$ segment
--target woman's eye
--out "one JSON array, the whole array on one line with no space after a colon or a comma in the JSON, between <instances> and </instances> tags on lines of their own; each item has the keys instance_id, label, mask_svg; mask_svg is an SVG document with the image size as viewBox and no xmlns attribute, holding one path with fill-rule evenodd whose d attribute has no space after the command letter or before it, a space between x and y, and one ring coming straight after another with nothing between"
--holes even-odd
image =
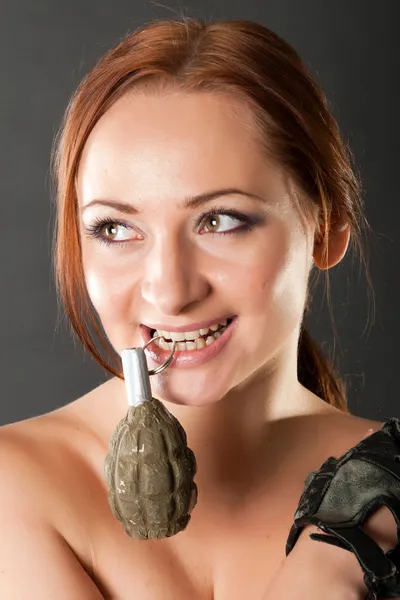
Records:
<instances>
[{"instance_id":1,"label":"woman's eye","mask_svg":"<svg viewBox=\"0 0 400 600\"><path fill-rule=\"evenodd\" d=\"M220 235L240 234L251 231L254 226L263 221L259 218L254 216L250 217L241 213L230 214L222 209L218 209L209 212L201 216L198 222L206 233L214 233ZM144 239L143 235L133 227L118 220L96 218L92 224L84 226L88 237L94 238L107 245L124 245L131 241L140 241Z\"/></svg>"},{"instance_id":2,"label":"woman's eye","mask_svg":"<svg viewBox=\"0 0 400 600\"><path fill-rule=\"evenodd\" d=\"M140 240L144 238L138 233L136 235L132 235L132 228L119 221L100 219L96 219L93 223L85 227L86 231L88 237L97 239L106 245L115 244L113 245L124 244L131 240Z\"/></svg>"},{"instance_id":3,"label":"woman's eye","mask_svg":"<svg viewBox=\"0 0 400 600\"><path fill-rule=\"evenodd\" d=\"M203 223L205 227L209 232L214 233L222 233L236 228L235 225L244 223L238 217L234 217L230 215L226 214L219 214L211 214L204 219Z\"/></svg>"},{"instance_id":4,"label":"woman's eye","mask_svg":"<svg viewBox=\"0 0 400 600\"><path fill-rule=\"evenodd\" d=\"M122 241L128 239L132 234L128 230L128 228L120 224L116 223L108 223L103 226L103 234L106 239L113 241ZM125 236L123 231L121 230L125 230Z\"/></svg>"}]
</instances>

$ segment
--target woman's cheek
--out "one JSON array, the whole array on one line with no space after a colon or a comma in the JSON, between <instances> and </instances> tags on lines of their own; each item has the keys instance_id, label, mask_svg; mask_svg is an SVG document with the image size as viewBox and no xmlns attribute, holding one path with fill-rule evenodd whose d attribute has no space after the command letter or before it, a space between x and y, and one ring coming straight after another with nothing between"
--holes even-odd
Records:
<instances>
[{"instance_id":1,"label":"woman's cheek","mask_svg":"<svg viewBox=\"0 0 400 600\"><path fill-rule=\"evenodd\" d=\"M243 291L243 306L247 306L251 313L258 321L263 340L271 340L271 352L280 347L297 328L302 319L306 295L308 278L304 254L288 251L283 248L277 248L269 256L269 260L259 263L247 271L247 277L240 286Z\"/></svg>"},{"instance_id":2,"label":"woman's cheek","mask_svg":"<svg viewBox=\"0 0 400 600\"><path fill-rule=\"evenodd\" d=\"M87 265L84 268L85 280L89 296L94 307L97 312L107 334L111 333L107 329L124 319L126 327L127 312L129 309L130 299L131 295L126 288L130 285L129 278L123 277L114 270L100 265L92 266Z\"/></svg>"}]
</instances>

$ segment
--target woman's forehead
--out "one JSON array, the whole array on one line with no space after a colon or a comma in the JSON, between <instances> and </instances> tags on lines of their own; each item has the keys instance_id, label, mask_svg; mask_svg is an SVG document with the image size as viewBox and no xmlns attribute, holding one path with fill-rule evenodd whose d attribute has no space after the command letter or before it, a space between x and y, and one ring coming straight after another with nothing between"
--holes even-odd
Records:
<instances>
[{"instance_id":1,"label":"woman's forehead","mask_svg":"<svg viewBox=\"0 0 400 600\"><path fill-rule=\"evenodd\" d=\"M134 155L143 161L165 153L170 161L178 154L181 160L189 153L190 158L195 153L200 161L208 156L219 155L221 159L235 153L241 154L242 161L246 161L249 149L255 155L256 149L255 136L250 134L251 124L248 109L228 99L209 94L169 94L164 97L136 94L123 96L101 117L91 133L85 147L84 154L96 154L96 160L107 154Z\"/></svg>"},{"instance_id":2,"label":"woman's forehead","mask_svg":"<svg viewBox=\"0 0 400 600\"><path fill-rule=\"evenodd\" d=\"M277 185L283 177L280 169L263 155L255 140L249 135L250 125L245 106L239 118L240 105L231 106L228 99L203 94L170 94L164 97L135 94L119 99L99 121L91 133L85 147L80 165L80 178L92 181L91 186L134 184L136 189L169 185L174 186L178 185L198 188L254 184Z\"/></svg>"}]
</instances>

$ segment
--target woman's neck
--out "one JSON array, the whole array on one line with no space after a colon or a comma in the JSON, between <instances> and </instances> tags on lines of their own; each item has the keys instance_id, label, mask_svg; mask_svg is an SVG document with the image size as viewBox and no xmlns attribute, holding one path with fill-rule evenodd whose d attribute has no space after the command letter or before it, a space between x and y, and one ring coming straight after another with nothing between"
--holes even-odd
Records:
<instances>
[{"instance_id":1,"label":"woman's neck","mask_svg":"<svg viewBox=\"0 0 400 600\"><path fill-rule=\"evenodd\" d=\"M279 421L315 412L323 401L317 399L297 381L297 357L295 352L287 353L272 361L272 366L264 366L245 381L233 389L217 403L201 407L179 405L163 401L168 410L179 420L187 435L188 445L195 454L198 467L195 481L201 491L202 501L215 507L219 504L226 507L243 501L245 495L257 494L260 486L266 486L269 475L275 472L271 467L269 448L274 448L274 461L281 445L286 443L285 439L279 440ZM126 412L127 404L124 382L116 379L114 389L113 398L109 398L109 405L115 408L109 435Z\"/></svg>"},{"instance_id":2,"label":"woman's neck","mask_svg":"<svg viewBox=\"0 0 400 600\"><path fill-rule=\"evenodd\" d=\"M266 369L260 370L239 387L230 390L228 394L216 404L205 407L192 407L165 403L168 409L179 420L186 432L189 446L195 454L198 466L196 481L205 502L214 505L219 502L223 506L237 503L242 505L246 495L258 494L260 486L265 486L270 468L270 461L266 460L269 454L268 447L271 443L276 448L275 439L278 430L277 421L294 416L300 416L311 409L310 398L311 394L292 376L286 370L275 367L271 372Z\"/></svg>"},{"instance_id":3,"label":"woman's neck","mask_svg":"<svg viewBox=\"0 0 400 600\"><path fill-rule=\"evenodd\" d=\"M250 503L275 479L282 456L287 456L288 439L292 441L291 448L298 447L294 439L298 432L299 417L317 414L331 408L301 385L297 379L297 354L293 351L273 360L270 366L265 366L235 388L217 403L203 407L185 406L164 402L169 411L179 420L187 435L188 445L195 454L198 468L195 480L199 490L199 505L215 511L230 511L233 515L237 506L243 507L244 500ZM69 406L93 433L106 453L111 435L117 425L127 412L127 398L124 380L113 378Z\"/></svg>"}]
</instances>

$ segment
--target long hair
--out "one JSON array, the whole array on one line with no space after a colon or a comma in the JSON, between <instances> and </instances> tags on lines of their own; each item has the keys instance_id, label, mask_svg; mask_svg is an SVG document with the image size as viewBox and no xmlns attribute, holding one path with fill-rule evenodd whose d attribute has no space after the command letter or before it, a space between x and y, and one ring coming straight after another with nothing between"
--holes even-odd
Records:
<instances>
[{"instance_id":1,"label":"long hair","mask_svg":"<svg viewBox=\"0 0 400 600\"><path fill-rule=\"evenodd\" d=\"M319 222L322 228L324 255L327 259L330 226L337 218L345 216L350 226L352 243L363 257L361 240L362 226L367 224L363 211L360 182L352 165L352 156L340 133L337 122L331 113L326 97L295 50L276 34L261 24L244 20L209 22L194 18L162 19L143 25L127 35L118 45L105 54L83 79L72 97L56 140L53 156L53 170L56 187L56 224L53 251L57 291L73 330L92 357L112 375L123 378L120 357L110 344L88 296L82 265L75 182L83 149L90 133L100 118L123 94L144 84L177 88L186 92L220 92L232 94L249 104L255 117L261 146L283 166L304 193L305 203L319 212ZM330 360L325 357L302 324L299 340L298 355L298 377L300 382L331 405L347 411L344 385Z\"/></svg>"}]
</instances>

